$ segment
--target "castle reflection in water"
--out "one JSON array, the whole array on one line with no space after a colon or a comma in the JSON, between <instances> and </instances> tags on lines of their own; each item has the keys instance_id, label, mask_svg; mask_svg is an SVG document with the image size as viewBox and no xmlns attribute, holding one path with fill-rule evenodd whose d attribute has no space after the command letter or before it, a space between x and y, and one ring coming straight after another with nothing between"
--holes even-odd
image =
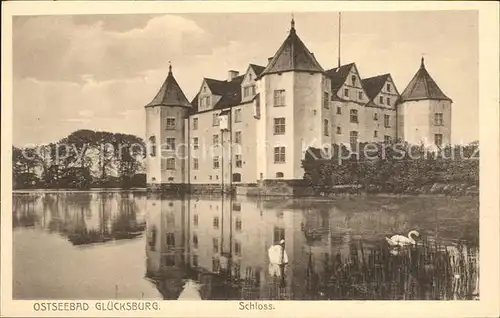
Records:
<instances>
[{"instance_id":1,"label":"castle reflection in water","mask_svg":"<svg viewBox=\"0 0 500 318\"><path fill-rule=\"evenodd\" d=\"M342 199L331 201L312 199L271 199L261 200L244 197L173 197L159 194L139 192L54 193L16 194L13 198L13 227L38 227L61 234L74 245L87 245L96 248L115 240L143 239L145 247L145 278L155 286L164 299L177 299L187 278L201 283L201 298L207 299L470 299L478 296L478 265L477 231L472 217L466 225L463 217L459 220L456 215L475 215L478 203L470 200L443 198L418 199L372 198ZM412 251L408 257L394 257L387 253L384 236L399 233L403 234L414 228L421 230L434 247L432 251ZM285 240L289 263L283 276L278 278L269 274L268 248L281 239ZM143 255L130 255L127 261L132 262L143 259ZM457 245L458 240L466 243Z\"/></svg>"}]
</instances>

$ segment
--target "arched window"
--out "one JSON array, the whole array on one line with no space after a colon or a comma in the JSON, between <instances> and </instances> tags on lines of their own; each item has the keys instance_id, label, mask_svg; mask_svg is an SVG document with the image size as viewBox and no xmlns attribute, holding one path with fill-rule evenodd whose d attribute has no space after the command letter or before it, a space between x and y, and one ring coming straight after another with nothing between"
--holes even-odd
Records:
<instances>
[{"instance_id":1,"label":"arched window","mask_svg":"<svg viewBox=\"0 0 500 318\"><path fill-rule=\"evenodd\" d=\"M352 82L352 85L355 86L356 86L356 76L354 75L353 74L351 78Z\"/></svg>"},{"instance_id":2,"label":"arched window","mask_svg":"<svg viewBox=\"0 0 500 318\"><path fill-rule=\"evenodd\" d=\"M239 173L234 173L232 177L233 178L233 182L241 182L241 174Z\"/></svg>"},{"instance_id":3,"label":"arched window","mask_svg":"<svg viewBox=\"0 0 500 318\"><path fill-rule=\"evenodd\" d=\"M155 157L156 155L156 140L155 136L151 136L150 138L149 136L149 141L151 149L150 155L151 157Z\"/></svg>"},{"instance_id":4,"label":"arched window","mask_svg":"<svg viewBox=\"0 0 500 318\"><path fill-rule=\"evenodd\" d=\"M281 172L277 172L276 174L276 178L279 178L280 179L284 177L284 174Z\"/></svg>"}]
</instances>

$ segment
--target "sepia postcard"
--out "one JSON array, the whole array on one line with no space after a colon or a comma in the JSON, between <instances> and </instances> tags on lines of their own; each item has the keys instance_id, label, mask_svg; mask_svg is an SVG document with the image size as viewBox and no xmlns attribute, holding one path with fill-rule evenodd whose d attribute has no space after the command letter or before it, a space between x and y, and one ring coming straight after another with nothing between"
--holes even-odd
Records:
<instances>
[{"instance_id":1,"label":"sepia postcard","mask_svg":"<svg viewBox=\"0 0 500 318\"><path fill-rule=\"evenodd\" d=\"M2 5L1 204L1 316L20 317L393 317L499 317L499 4L495 2L443 2L159 1L3 1Z\"/></svg>"}]
</instances>

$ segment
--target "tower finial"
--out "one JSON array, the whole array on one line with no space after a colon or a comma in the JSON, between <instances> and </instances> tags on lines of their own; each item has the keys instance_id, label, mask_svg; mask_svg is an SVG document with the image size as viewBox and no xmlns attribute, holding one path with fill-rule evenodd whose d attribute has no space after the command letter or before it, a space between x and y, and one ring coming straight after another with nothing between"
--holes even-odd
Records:
<instances>
[{"instance_id":1,"label":"tower finial","mask_svg":"<svg viewBox=\"0 0 500 318\"><path fill-rule=\"evenodd\" d=\"M421 68L425 68L424 63L424 58L422 55L421 60Z\"/></svg>"},{"instance_id":2,"label":"tower finial","mask_svg":"<svg viewBox=\"0 0 500 318\"><path fill-rule=\"evenodd\" d=\"M292 12L291 17L292 15L291 24L291 31L294 31L295 30L295 26L294 15Z\"/></svg>"},{"instance_id":3,"label":"tower finial","mask_svg":"<svg viewBox=\"0 0 500 318\"><path fill-rule=\"evenodd\" d=\"M168 61L169 65L169 74L173 73L172 72L172 65L170 60Z\"/></svg>"}]
</instances>

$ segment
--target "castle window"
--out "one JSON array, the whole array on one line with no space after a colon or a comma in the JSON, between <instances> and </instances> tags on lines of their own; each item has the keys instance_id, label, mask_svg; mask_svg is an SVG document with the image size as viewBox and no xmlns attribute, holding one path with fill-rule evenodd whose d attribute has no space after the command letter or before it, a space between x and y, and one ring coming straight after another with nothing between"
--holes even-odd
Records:
<instances>
[{"instance_id":1,"label":"castle window","mask_svg":"<svg viewBox=\"0 0 500 318\"><path fill-rule=\"evenodd\" d=\"M199 148L199 141L198 137L194 137L193 140L193 149L195 150Z\"/></svg>"},{"instance_id":2,"label":"castle window","mask_svg":"<svg viewBox=\"0 0 500 318\"><path fill-rule=\"evenodd\" d=\"M209 180L212 180L212 175L209 175Z\"/></svg>"},{"instance_id":3,"label":"castle window","mask_svg":"<svg viewBox=\"0 0 500 318\"><path fill-rule=\"evenodd\" d=\"M241 203L237 202L233 202L232 209L233 207L233 211L238 212L242 211L241 210Z\"/></svg>"},{"instance_id":4,"label":"castle window","mask_svg":"<svg viewBox=\"0 0 500 318\"><path fill-rule=\"evenodd\" d=\"M175 138L169 137L168 138L167 136L166 141L167 150L175 150L176 146L176 142Z\"/></svg>"},{"instance_id":5,"label":"castle window","mask_svg":"<svg viewBox=\"0 0 500 318\"><path fill-rule=\"evenodd\" d=\"M213 123L212 121L213 126L219 126L220 122L220 119L218 113L213 113Z\"/></svg>"},{"instance_id":6,"label":"castle window","mask_svg":"<svg viewBox=\"0 0 500 318\"><path fill-rule=\"evenodd\" d=\"M164 255L163 258L164 262L166 266L175 266L175 256L173 255Z\"/></svg>"},{"instance_id":7,"label":"castle window","mask_svg":"<svg viewBox=\"0 0 500 318\"><path fill-rule=\"evenodd\" d=\"M220 268L220 260L217 258L213 257L212 262L212 270L214 273L218 273Z\"/></svg>"},{"instance_id":8,"label":"castle window","mask_svg":"<svg viewBox=\"0 0 500 318\"><path fill-rule=\"evenodd\" d=\"M376 121L378 121L378 113L374 113L373 119Z\"/></svg>"},{"instance_id":9,"label":"castle window","mask_svg":"<svg viewBox=\"0 0 500 318\"><path fill-rule=\"evenodd\" d=\"M248 87L244 87L243 91L243 95L244 97L248 97L250 94L250 89L252 88Z\"/></svg>"},{"instance_id":10,"label":"castle window","mask_svg":"<svg viewBox=\"0 0 500 318\"><path fill-rule=\"evenodd\" d=\"M358 111L355 109L351 109L350 112L350 122L353 123L358 123Z\"/></svg>"},{"instance_id":11,"label":"castle window","mask_svg":"<svg viewBox=\"0 0 500 318\"><path fill-rule=\"evenodd\" d=\"M193 118L192 127L193 130L197 130L198 128L198 118Z\"/></svg>"},{"instance_id":12,"label":"castle window","mask_svg":"<svg viewBox=\"0 0 500 318\"><path fill-rule=\"evenodd\" d=\"M213 157L213 169L219 169L219 158L220 157L217 156Z\"/></svg>"},{"instance_id":13,"label":"castle window","mask_svg":"<svg viewBox=\"0 0 500 318\"><path fill-rule=\"evenodd\" d=\"M329 94L328 92L324 92L323 101L323 107L327 109L329 108Z\"/></svg>"},{"instance_id":14,"label":"castle window","mask_svg":"<svg viewBox=\"0 0 500 318\"><path fill-rule=\"evenodd\" d=\"M284 174L281 172L277 172L276 174L276 178L280 179L284 177Z\"/></svg>"},{"instance_id":15,"label":"castle window","mask_svg":"<svg viewBox=\"0 0 500 318\"><path fill-rule=\"evenodd\" d=\"M383 96L379 96L379 100L380 104L384 104Z\"/></svg>"},{"instance_id":16,"label":"castle window","mask_svg":"<svg viewBox=\"0 0 500 318\"><path fill-rule=\"evenodd\" d=\"M275 107L280 106L285 106L285 90L274 90L274 105Z\"/></svg>"},{"instance_id":17,"label":"castle window","mask_svg":"<svg viewBox=\"0 0 500 318\"><path fill-rule=\"evenodd\" d=\"M175 170L175 158L167 158L166 161L166 169L169 170Z\"/></svg>"},{"instance_id":18,"label":"castle window","mask_svg":"<svg viewBox=\"0 0 500 318\"><path fill-rule=\"evenodd\" d=\"M218 146L219 144L219 136L218 134L214 134L213 137L213 146Z\"/></svg>"},{"instance_id":19,"label":"castle window","mask_svg":"<svg viewBox=\"0 0 500 318\"><path fill-rule=\"evenodd\" d=\"M174 177L170 177L169 176L168 181L174 181Z\"/></svg>"},{"instance_id":20,"label":"castle window","mask_svg":"<svg viewBox=\"0 0 500 318\"><path fill-rule=\"evenodd\" d=\"M156 155L156 138L155 136L151 136L149 139L149 142L151 146L151 150L150 155L151 157L155 157Z\"/></svg>"},{"instance_id":21,"label":"castle window","mask_svg":"<svg viewBox=\"0 0 500 318\"><path fill-rule=\"evenodd\" d=\"M341 134L342 132L341 127L339 126L337 126L336 131L337 134Z\"/></svg>"},{"instance_id":22,"label":"castle window","mask_svg":"<svg viewBox=\"0 0 500 318\"><path fill-rule=\"evenodd\" d=\"M173 233L167 233L166 236L166 241L167 247L174 247L175 245L175 234Z\"/></svg>"},{"instance_id":23,"label":"castle window","mask_svg":"<svg viewBox=\"0 0 500 318\"><path fill-rule=\"evenodd\" d=\"M241 122L242 118L241 119L241 114L242 110L240 109L236 109L235 112L234 117L235 115L234 121L235 123L240 122Z\"/></svg>"},{"instance_id":24,"label":"castle window","mask_svg":"<svg viewBox=\"0 0 500 318\"><path fill-rule=\"evenodd\" d=\"M219 227L219 217L214 217L213 220L213 227L214 229L218 229Z\"/></svg>"},{"instance_id":25,"label":"castle window","mask_svg":"<svg viewBox=\"0 0 500 318\"><path fill-rule=\"evenodd\" d=\"M374 135L374 138L377 138L378 137L378 133L375 129L374 133L373 137Z\"/></svg>"},{"instance_id":26,"label":"castle window","mask_svg":"<svg viewBox=\"0 0 500 318\"><path fill-rule=\"evenodd\" d=\"M391 92L391 85L389 82L387 85L386 83L386 88L387 92Z\"/></svg>"},{"instance_id":27,"label":"castle window","mask_svg":"<svg viewBox=\"0 0 500 318\"><path fill-rule=\"evenodd\" d=\"M196 226L198 226L198 216L196 213L193 218L193 224Z\"/></svg>"},{"instance_id":28,"label":"castle window","mask_svg":"<svg viewBox=\"0 0 500 318\"><path fill-rule=\"evenodd\" d=\"M363 92L358 92L358 99L362 100L363 98Z\"/></svg>"},{"instance_id":29,"label":"castle window","mask_svg":"<svg viewBox=\"0 0 500 318\"><path fill-rule=\"evenodd\" d=\"M234 246L235 248L235 255L237 256L241 256L241 243L237 242L236 241Z\"/></svg>"},{"instance_id":30,"label":"castle window","mask_svg":"<svg viewBox=\"0 0 500 318\"><path fill-rule=\"evenodd\" d=\"M199 160L198 158L194 158L193 161L193 170L198 170L199 168Z\"/></svg>"},{"instance_id":31,"label":"castle window","mask_svg":"<svg viewBox=\"0 0 500 318\"><path fill-rule=\"evenodd\" d=\"M256 95L256 86L254 85L251 86L252 90L252 95Z\"/></svg>"},{"instance_id":32,"label":"castle window","mask_svg":"<svg viewBox=\"0 0 500 318\"><path fill-rule=\"evenodd\" d=\"M274 147L274 163L284 163L286 162L286 158L285 147Z\"/></svg>"},{"instance_id":33,"label":"castle window","mask_svg":"<svg viewBox=\"0 0 500 318\"><path fill-rule=\"evenodd\" d=\"M235 228L237 232L241 232L242 228L242 222L241 218L237 217L235 221Z\"/></svg>"},{"instance_id":34,"label":"castle window","mask_svg":"<svg viewBox=\"0 0 500 318\"><path fill-rule=\"evenodd\" d=\"M194 248L198 248L198 237L196 233L194 233L193 236L193 246Z\"/></svg>"},{"instance_id":35,"label":"castle window","mask_svg":"<svg viewBox=\"0 0 500 318\"><path fill-rule=\"evenodd\" d=\"M241 168L242 166L242 156L240 155L235 155L235 162L236 168Z\"/></svg>"},{"instance_id":36,"label":"castle window","mask_svg":"<svg viewBox=\"0 0 500 318\"><path fill-rule=\"evenodd\" d=\"M390 99L388 96L386 99L386 104L390 106L391 104Z\"/></svg>"},{"instance_id":37,"label":"castle window","mask_svg":"<svg viewBox=\"0 0 500 318\"><path fill-rule=\"evenodd\" d=\"M239 173L234 173L232 177L233 180L231 181L236 182L241 182L241 174Z\"/></svg>"},{"instance_id":38,"label":"castle window","mask_svg":"<svg viewBox=\"0 0 500 318\"><path fill-rule=\"evenodd\" d=\"M349 97L349 89L345 88L347 89L344 89L344 95L345 97Z\"/></svg>"},{"instance_id":39,"label":"castle window","mask_svg":"<svg viewBox=\"0 0 500 318\"><path fill-rule=\"evenodd\" d=\"M350 143L353 144L357 144L358 140L358 132L356 131L351 131L350 134Z\"/></svg>"},{"instance_id":40,"label":"castle window","mask_svg":"<svg viewBox=\"0 0 500 318\"><path fill-rule=\"evenodd\" d=\"M390 126L390 115L384 115L384 126L387 128L391 127Z\"/></svg>"},{"instance_id":41,"label":"castle window","mask_svg":"<svg viewBox=\"0 0 500 318\"><path fill-rule=\"evenodd\" d=\"M337 106L337 110L336 114L338 114L338 115L342 114L342 111L340 106Z\"/></svg>"},{"instance_id":42,"label":"castle window","mask_svg":"<svg viewBox=\"0 0 500 318\"><path fill-rule=\"evenodd\" d=\"M392 140L391 136L385 135L384 138L384 142L387 143L391 143L392 141Z\"/></svg>"},{"instance_id":43,"label":"castle window","mask_svg":"<svg viewBox=\"0 0 500 318\"><path fill-rule=\"evenodd\" d=\"M285 229L280 227L276 227L275 225L274 230L274 242L278 242L283 239L285 239Z\"/></svg>"},{"instance_id":44,"label":"castle window","mask_svg":"<svg viewBox=\"0 0 500 318\"><path fill-rule=\"evenodd\" d=\"M324 119L323 128L323 132L325 136L329 136L329 123L328 119Z\"/></svg>"},{"instance_id":45,"label":"castle window","mask_svg":"<svg viewBox=\"0 0 500 318\"><path fill-rule=\"evenodd\" d=\"M219 245L218 240L217 238L213 238L213 251L214 253L218 253L219 249Z\"/></svg>"},{"instance_id":46,"label":"castle window","mask_svg":"<svg viewBox=\"0 0 500 318\"><path fill-rule=\"evenodd\" d=\"M172 117L168 117L166 120L166 129L169 130L175 130L176 128L176 118Z\"/></svg>"},{"instance_id":47,"label":"castle window","mask_svg":"<svg viewBox=\"0 0 500 318\"><path fill-rule=\"evenodd\" d=\"M353 74L351 78L352 84L352 86L356 86L356 76L354 75Z\"/></svg>"},{"instance_id":48,"label":"castle window","mask_svg":"<svg viewBox=\"0 0 500 318\"><path fill-rule=\"evenodd\" d=\"M274 135L283 135L285 134L285 130L286 122L285 118L274 118Z\"/></svg>"},{"instance_id":49,"label":"castle window","mask_svg":"<svg viewBox=\"0 0 500 318\"><path fill-rule=\"evenodd\" d=\"M443 142L443 135L441 134L435 134L434 137L434 141L436 146L441 146Z\"/></svg>"},{"instance_id":50,"label":"castle window","mask_svg":"<svg viewBox=\"0 0 500 318\"><path fill-rule=\"evenodd\" d=\"M192 258L192 263L193 267L197 267L198 265L198 255L193 255Z\"/></svg>"},{"instance_id":51,"label":"castle window","mask_svg":"<svg viewBox=\"0 0 500 318\"><path fill-rule=\"evenodd\" d=\"M241 144L242 138L242 133L241 131L237 131L236 133L235 131L235 141L233 141L237 144Z\"/></svg>"},{"instance_id":52,"label":"castle window","mask_svg":"<svg viewBox=\"0 0 500 318\"><path fill-rule=\"evenodd\" d=\"M434 121L436 126L442 126L444 125L443 120L443 113L435 113L434 118L435 120Z\"/></svg>"}]
</instances>

